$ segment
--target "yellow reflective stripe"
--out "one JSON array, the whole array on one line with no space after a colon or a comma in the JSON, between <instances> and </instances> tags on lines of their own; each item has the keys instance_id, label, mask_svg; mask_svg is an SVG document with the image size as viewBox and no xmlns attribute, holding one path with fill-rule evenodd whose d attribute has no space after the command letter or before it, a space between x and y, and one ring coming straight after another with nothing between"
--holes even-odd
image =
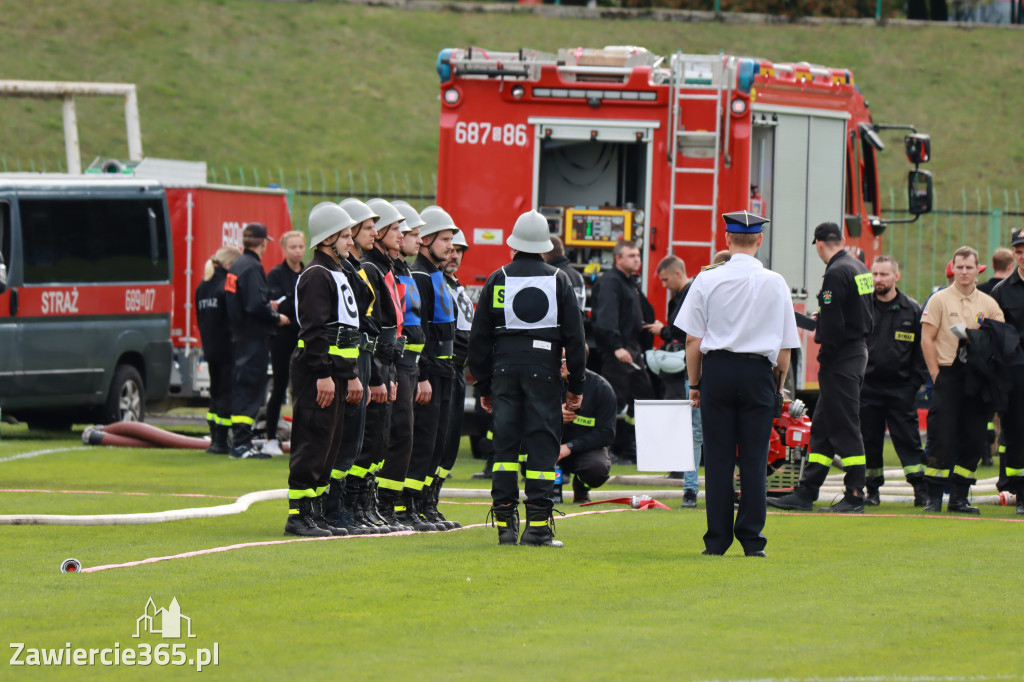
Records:
<instances>
[{"instance_id":1,"label":"yellow reflective stripe","mask_svg":"<svg viewBox=\"0 0 1024 682\"><path fill-rule=\"evenodd\" d=\"M952 472L954 474L966 478L973 478L975 473L974 471L958 465L955 465Z\"/></svg>"},{"instance_id":2,"label":"yellow reflective stripe","mask_svg":"<svg viewBox=\"0 0 1024 682\"><path fill-rule=\"evenodd\" d=\"M382 461L371 464L369 471L370 474L374 474L382 468L383 464L383 459Z\"/></svg>"},{"instance_id":3,"label":"yellow reflective stripe","mask_svg":"<svg viewBox=\"0 0 1024 682\"><path fill-rule=\"evenodd\" d=\"M304 340L300 339L299 338L297 345L298 348L304 348L305 346Z\"/></svg>"},{"instance_id":4,"label":"yellow reflective stripe","mask_svg":"<svg viewBox=\"0 0 1024 682\"><path fill-rule=\"evenodd\" d=\"M529 521L528 524L530 526L547 526L549 522L545 521Z\"/></svg>"},{"instance_id":5,"label":"yellow reflective stripe","mask_svg":"<svg viewBox=\"0 0 1024 682\"><path fill-rule=\"evenodd\" d=\"M314 489L288 489L288 499L292 500L297 499L302 499L308 497L316 497L317 495Z\"/></svg>"},{"instance_id":6,"label":"yellow reflective stripe","mask_svg":"<svg viewBox=\"0 0 1024 682\"><path fill-rule=\"evenodd\" d=\"M316 488L315 491L315 496L319 496L323 494L327 490L328 486L324 485L326 486L321 486Z\"/></svg>"},{"instance_id":7,"label":"yellow reflective stripe","mask_svg":"<svg viewBox=\"0 0 1024 682\"><path fill-rule=\"evenodd\" d=\"M518 460L521 464L526 462L528 458L528 454L526 453L522 453L518 455Z\"/></svg>"},{"instance_id":8,"label":"yellow reflective stripe","mask_svg":"<svg viewBox=\"0 0 1024 682\"><path fill-rule=\"evenodd\" d=\"M497 527L508 527L508 523L504 521L496 521L495 523Z\"/></svg>"},{"instance_id":9,"label":"yellow reflective stripe","mask_svg":"<svg viewBox=\"0 0 1024 682\"><path fill-rule=\"evenodd\" d=\"M507 472L518 473L519 469L518 463L500 462L495 462L492 468L492 472Z\"/></svg>"},{"instance_id":10,"label":"yellow reflective stripe","mask_svg":"<svg viewBox=\"0 0 1024 682\"><path fill-rule=\"evenodd\" d=\"M903 467L903 472L907 475L918 473L923 473L925 469L924 464L919 464L917 465L911 465Z\"/></svg>"},{"instance_id":11,"label":"yellow reflective stripe","mask_svg":"<svg viewBox=\"0 0 1024 682\"><path fill-rule=\"evenodd\" d=\"M422 352L426 344L406 344L405 349L406 351L410 351L418 353Z\"/></svg>"},{"instance_id":12,"label":"yellow reflective stripe","mask_svg":"<svg viewBox=\"0 0 1024 682\"><path fill-rule=\"evenodd\" d=\"M488 440L493 440L493 431L489 430L487 430L485 438Z\"/></svg>"},{"instance_id":13,"label":"yellow reflective stripe","mask_svg":"<svg viewBox=\"0 0 1024 682\"><path fill-rule=\"evenodd\" d=\"M400 491L404 488L404 482L379 477L376 479L379 488L391 490Z\"/></svg>"},{"instance_id":14,"label":"yellow reflective stripe","mask_svg":"<svg viewBox=\"0 0 1024 682\"><path fill-rule=\"evenodd\" d=\"M376 294L366 275L364 268L360 268L357 272L360 277L365 281L371 294L371 300L366 312L366 316L370 318L376 301Z\"/></svg>"},{"instance_id":15,"label":"yellow reflective stripe","mask_svg":"<svg viewBox=\"0 0 1024 682\"><path fill-rule=\"evenodd\" d=\"M211 412L207 412L205 417L207 421L211 421L215 423L219 423L219 416Z\"/></svg>"},{"instance_id":16,"label":"yellow reflective stripe","mask_svg":"<svg viewBox=\"0 0 1024 682\"><path fill-rule=\"evenodd\" d=\"M342 348L332 345L329 350L329 354L339 356L345 358L358 358L359 354L359 348Z\"/></svg>"},{"instance_id":17,"label":"yellow reflective stripe","mask_svg":"<svg viewBox=\"0 0 1024 682\"><path fill-rule=\"evenodd\" d=\"M987 429L990 430L994 430L995 427L994 422L991 421L987 423Z\"/></svg>"},{"instance_id":18,"label":"yellow reflective stripe","mask_svg":"<svg viewBox=\"0 0 1024 682\"><path fill-rule=\"evenodd\" d=\"M396 505L394 508L395 512L399 513L407 511L407 507L404 505Z\"/></svg>"},{"instance_id":19,"label":"yellow reflective stripe","mask_svg":"<svg viewBox=\"0 0 1024 682\"><path fill-rule=\"evenodd\" d=\"M420 481L411 479L406 479L404 483L404 487L414 491L421 491L424 486L424 481Z\"/></svg>"},{"instance_id":20,"label":"yellow reflective stripe","mask_svg":"<svg viewBox=\"0 0 1024 682\"><path fill-rule=\"evenodd\" d=\"M589 417L577 416L572 423L575 424L588 427L593 427L596 422L596 417Z\"/></svg>"},{"instance_id":21,"label":"yellow reflective stripe","mask_svg":"<svg viewBox=\"0 0 1024 682\"><path fill-rule=\"evenodd\" d=\"M925 476L936 478L947 478L950 473L948 469L938 469L929 467L925 467Z\"/></svg>"},{"instance_id":22,"label":"yellow reflective stripe","mask_svg":"<svg viewBox=\"0 0 1024 682\"><path fill-rule=\"evenodd\" d=\"M866 456L860 455L861 456L841 457L841 463L845 466L855 466L859 465L863 466L866 465Z\"/></svg>"},{"instance_id":23,"label":"yellow reflective stripe","mask_svg":"<svg viewBox=\"0 0 1024 682\"><path fill-rule=\"evenodd\" d=\"M334 469L331 470L330 478L339 480L344 479L348 472L347 470L343 471Z\"/></svg>"},{"instance_id":24,"label":"yellow reflective stripe","mask_svg":"<svg viewBox=\"0 0 1024 682\"><path fill-rule=\"evenodd\" d=\"M526 470L524 478L538 480L555 480L556 476L555 471L548 471L546 472L542 471Z\"/></svg>"},{"instance_id":25,"label":"yellow reflective stripe","mask_svg":"<svg viewBox=\"0 0 1024 682\"><path fill-rule=\"evenodd\" d=\"M864 295L872 293L874 289L873 282L873 277L871 273L863 273L855 276L854 279L857 286L859 295Z\"/></svg>"},{"instance_id":26,"label":"yellow reflective stripe","mask_svg":"<svg viewBox=\"0 0 1024 682\"><path fill-rule=\"evenodd\" d=\"M217 423L222 426L232 426L232 421L230 417L220 417L217 419Z\"/></svg>"},{"instance_id":27,"label":"yellow reflective stripe","mask_svg":"<svg viewBox=\"0 0 1024 682\"><path fill-rule=\"evenodd\" d=\"M424 486L426 487L430 487L435 479L434 478L433 476L426 476L424 480Z\"/></svg>"},{"instance_id":28,"label":"yellow reflective stripe","mask_svg":"<svg viewBox=\"0 0 1024 682\"><path fill-rule=\"evenodd\" d=\"M450 359L454 356L450 355L436 355L438 356L433 356L437 359Z\"/></svg>"},{"instance_id":29,"label":"yellow reflective stripe","mask_svg":"<svg viewBox=\"0 0 1024 682\"><path fill-rule=\"evenodd\" d=\"M884 476L884 469L880 468L874 469L866 469L865 474L868 477L880 477Z\"/></svg>"},{"instance_id":30,"label":"yellow reflective stripe","mask_svg":"<svg viewBox=\"0 0 1024 682\"><path fill-rule=\"evenodd\" d=\"M364 478L370 473L368 469L355 465L354 465L349 469L348 475L358 478Z\"/></svg>"},{"instance_id":31,"label":"yellow reflective stripe","mask_svg":"<svg viewBox=\"0 0 1024 682\"><path fill-rule=\"evenodd\" d=\"M232 424L236 424L240 423L243 424L254 425L254 419L243 415L232 415L231 420Z\"/></svg>"},{"instance_id":32,"label":"yellow reflective stripe","mask_svg":"<svg viewBox=\"0 0 1024 682\"><path fill-rule=\"evenodd\" d=\"M808 462L828 467L832 465L833 458L819 453L810 453L808 457Z\"/></svg>"},{"instance_id":33,"label":"yellow reflective stripe","mask_svg":"<svg viewBox=\"0 0 1024 682\"><path fill-rule=\"evenodd\" d=\"M504 308L505 285L499 285L494 287L493 292L493 297L492 308Z\"/></svg>"},{"instance_id":34,"label":"yellow reflective stripe","mask_svg":"<svg viewBox=\"0 0 1024 682\"><path fill-rule=\"evenodd\" d=\"M1024 468L1020 469L1016 469L1008 467L1006 467L1005 472L1008 477L1013 477L1024 476Z\"/></svg>"},{"instance_id":35,"label":"yellow reflective stripe","mask_svg":"<svg viewBox=\"0 0 1024 682\"><path fill-rule=\"evenodd\" d=\"M627 414L623 416L625 423L631 425L635 425L635 417L631 416Z\"/></svg>"},{"instance_id":36,"label":"yellow reflective stripe","mask_svg":"<svg viewBox=\"0 0 1024 682\"><path fill-rule=\"evenodd\" d=\"M1006 446L1004 445L999 445L998 448L998 452L1000 455L1005 454L1006 450Z\"/></svg>"},{"instance_id":37,"label":"yellow reflective stripe","mask_svg":"<svg viewBox=\"0 0 1024 682\"><path fill-rule=\"evenodd\" d=\"M437 469L436 474L437 478L442 479L447 478L450 472L450 470L443 468L439 466Z\"/></svg>"}]
</instances>

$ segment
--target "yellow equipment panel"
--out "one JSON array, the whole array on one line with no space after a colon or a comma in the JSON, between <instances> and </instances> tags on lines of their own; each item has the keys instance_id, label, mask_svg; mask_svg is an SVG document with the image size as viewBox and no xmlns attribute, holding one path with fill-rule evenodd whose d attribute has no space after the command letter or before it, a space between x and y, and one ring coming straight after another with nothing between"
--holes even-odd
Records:
<instances>
[{"instance_id":1,"label":"yellow equipment panel","mask_svg":"<svg viewBox=\"0 0 1024 682\"><path fill-rule=\"evenodd\" d=\"M569 246L579 246L595 248L612 248L619 241L632 239L632 211L623 209L593 209L567 208L565 212L566 235L565 244Z\"/></svg>"}]
</instances>

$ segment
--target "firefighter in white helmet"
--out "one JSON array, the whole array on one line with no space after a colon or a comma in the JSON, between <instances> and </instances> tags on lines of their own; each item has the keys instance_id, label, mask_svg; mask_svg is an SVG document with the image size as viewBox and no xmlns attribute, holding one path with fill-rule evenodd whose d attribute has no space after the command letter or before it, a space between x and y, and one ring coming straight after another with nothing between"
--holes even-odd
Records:
<instances>
[{"instance_id":1,"label":"firefighter in white helmet","mask_svg":"<svg viewBox=\"0 0 1024 682\"><path fill-rule=\"evenodd\" d=\"M330 201L314 206L309 217L309 232L314 253L309 265L297 278L295 306L299 337L291 362L293 417L288 486L289 513L284 534L302 536L348 535L346 529L329 525L323 515L322 501L339 448L346 400L359 400L363 394L360 384L350 387L349 380L357 376L359 311L350 285L338 265L351 240L351 227L356 223L345 211ZM339 242L344 243L341 252L337 246Z\"/></svg>"},{"instance_id":2,"label":"firefighter in white helmet","mask_svg":"<svg viewBox=\"0 0 1024 682\"><path fill-rule=\"evenodd\" d=\"M543 261L541 255L552 249L547 220L535 210L520 215L506 244L514 250L513 261L492 273L484 286L471 329L469 352L470 373L477 379L484 408L494 415L494 455L491 514L498 529L499 543L561 547L562 543L553 539L554 532L551 495L555 478L555 465L559 455L562 420L562 382L559 375L564 348L568 372L565 407L572 412L580 408L585 381L586 349L581 317L574 290L566 275ZM527 529L518 538L519 444L526 452L525 479Z\"/></svg>"}]
</instances>

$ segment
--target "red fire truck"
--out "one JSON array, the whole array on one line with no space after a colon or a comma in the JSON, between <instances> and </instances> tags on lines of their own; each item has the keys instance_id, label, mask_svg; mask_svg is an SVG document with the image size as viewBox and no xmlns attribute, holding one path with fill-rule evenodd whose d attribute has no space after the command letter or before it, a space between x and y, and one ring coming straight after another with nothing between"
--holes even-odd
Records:
<instances>
[{"instance_id":1,"label":"red fire truck","mask_svg":"<svg viewBox=\"0 0 1024 682\"><path fill-rule=\"evenodd\" d=\"M845 226L847 246L870 265L888 222L881 217L876 153L884 148L879 130L904 127L914 132L906 137L907 156L915 165L908 178L911 214L928 213L931 205L931 176L915 166L930 157L930 141L911 127L875 125L849 70L725 55L656 55L641 47L565 48L554 54L533 51L493 52L478 48L442 50L437 60L441 98L438 201L464 230L472 249L460 275L465 284L480 288L490 272L509 260L509 249L503 244L518 214L535 208L548 218L551 232L563 238L569 258L591 283L598 270L612 267L611 249L619 240L635 240L643 249L642 287L664 321L667 297L655 274L658 262L672 252L683 259L691 276L725 245L720 214L743 209L771 218L759 258L788 281L798 313L813 314L823 266L810 242L814 227L825 220ZM816 390L817 370L812 334L803 331L803 347L794 361L795 390Z\"/></svg>"}]
</instances>

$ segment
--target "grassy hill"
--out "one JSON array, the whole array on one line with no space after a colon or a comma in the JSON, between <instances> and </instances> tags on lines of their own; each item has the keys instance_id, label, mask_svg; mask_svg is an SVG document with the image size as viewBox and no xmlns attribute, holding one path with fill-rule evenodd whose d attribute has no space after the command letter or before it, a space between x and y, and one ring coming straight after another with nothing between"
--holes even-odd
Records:
<instances>
[{"instance_id":1,"label":"grassy hill","mask_svg":"<svg viewBox=\"0 0 1024 682\"><path fill-rule=\"evenodd\" d=\"M251 0L138 0L0 1L3 47L0 51L0 78L134 82L138 85L145 153L150 156L204 160L222 170L267 173L284 168L286 184L295 185L296 169L308 170L317 185L322 171L329 187L337 176L346 187L348 171L430 177L436 166L438 110L435 56L444 47L474 45L509 50L524 46L554 51L558 46L637 44L658 52L726 52L849 67L879 121L912 123L932 135L937 193L948 198L975 187L990 188L998 199L1016 187L1024 169L1024 138L1017 131L1024 91L1017 87L1024 32L1007 28L891 25L804 26L563 19L548 19L524 14L493 16L476 13L411 11L323 2L266 2ZM53 101L0 99L0 155L11 170L15 157L54 169L63 159L61 108ZM121 102L99 99L78 101L83 161L98 155L126 157ZM882 184L901 188L906 167L899 135L888 134Z\"/></svg>"}]
</instances>

